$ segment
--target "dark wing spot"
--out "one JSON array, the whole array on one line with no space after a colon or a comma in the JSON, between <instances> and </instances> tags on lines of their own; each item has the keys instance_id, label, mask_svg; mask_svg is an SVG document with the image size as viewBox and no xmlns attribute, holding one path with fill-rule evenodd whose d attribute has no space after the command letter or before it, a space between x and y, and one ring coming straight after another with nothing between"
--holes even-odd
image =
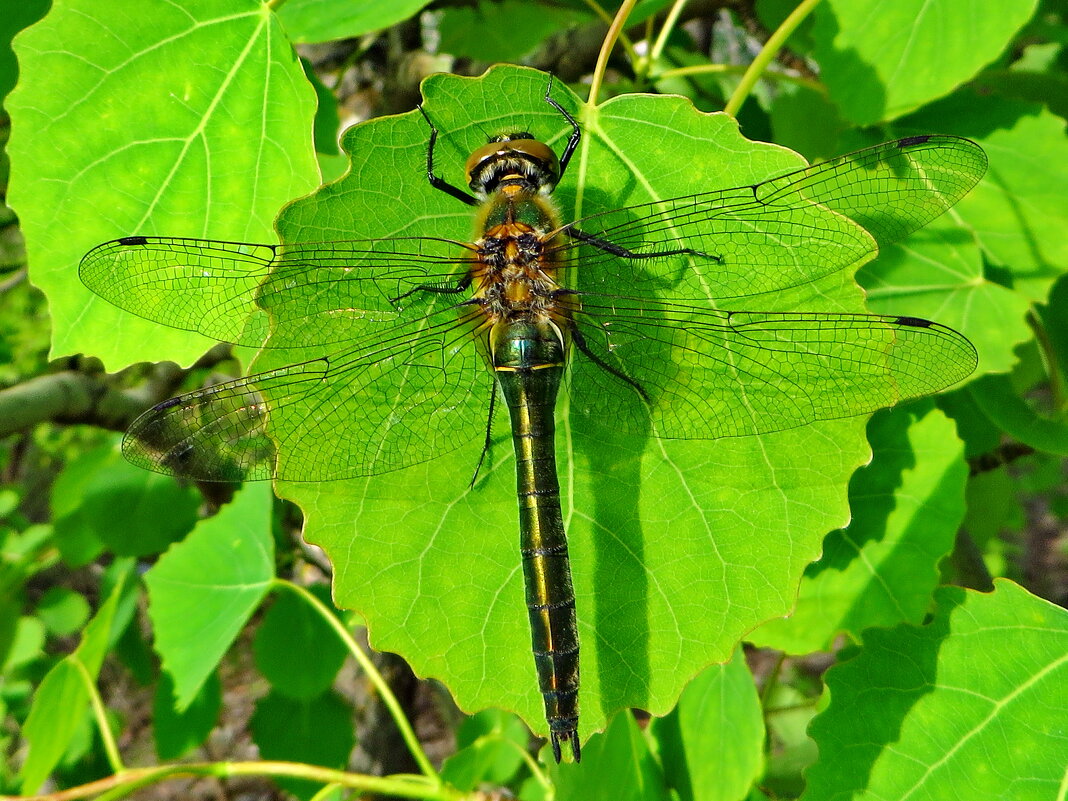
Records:
<instances>
[{"instance_id":1,"label":"dark wing spot","mask_svg":"<svg viewBox=\"0 0 1068 801\"><path fill-rule=\"evenodd\" d=\"M141 236L131 236L127 237L124 237L117 240L118 243L124 246L141 246L147 244L148 240L147 237Z\"/></svg>"},{"instance_id":2,"label":"dark wing spot","mask_svg":"<svg viewBox=\"0 0 1068 801\"><path fill-rule=\"evenodd\" d=\"M896 317L893 323L899 325L920 328L928 328L933 325L932 321L920 318L906 316Z\"/></svg>"},{"instance_id":3,"label":"dark wing spot","mask_svg":"<svg viewBox=\"0 0 1068 801\"><path fill-rule=\"evenodd\" d=\"M166 400L153 407L152 411L158 411L167 409L179 405L183 400L179 397L175 397Z\"/></svg>"},{"instance_id":4,"label":"dark wing spot","mask_svg":"<svg viewBox=\"0 0 1068 801\"><path fill-rule=\"evenodd\" d=\"M928 135L916 135L918 136L906 137L898 140L897 144L901 148L906 148L927 143L931 137Z\"/></svg>"}]
</instances>

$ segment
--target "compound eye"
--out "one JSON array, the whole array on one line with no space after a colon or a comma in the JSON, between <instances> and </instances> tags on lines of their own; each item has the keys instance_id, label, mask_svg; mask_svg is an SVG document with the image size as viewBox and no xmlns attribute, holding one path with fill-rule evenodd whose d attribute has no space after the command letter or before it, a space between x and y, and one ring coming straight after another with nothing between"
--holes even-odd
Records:
<instances>
[{"instance_id":1,"label":"compound eye","mask_svg":"<svg viewBox=\"0 0 1068 801\"><path fill-rule=\"evenodd\" d=\"M509 134L510 138L499 141L491 141L477 149L471 154L465 165L465 173L472 189L477 189L484 170L490 168L492 164L503 160L524 161L535 164L547 177L546 184L554 187L559 179L560 171L558 158L551 148L525 133Z\"/></svg>"}]
</instances>

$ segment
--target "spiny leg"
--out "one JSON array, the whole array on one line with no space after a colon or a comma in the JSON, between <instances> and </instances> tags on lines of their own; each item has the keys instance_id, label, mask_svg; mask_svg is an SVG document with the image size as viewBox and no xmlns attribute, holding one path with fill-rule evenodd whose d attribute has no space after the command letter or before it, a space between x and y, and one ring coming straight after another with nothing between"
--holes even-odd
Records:
<instances>
[{"instance_id":1,"label":"spiny leg","mask_svg":"<svg viewBox=\"0 0 1068 801\"><path fill-rule=\"evenodd\" d=\"M479 200L463 190L449 183L435 174L433 166L433 153L438 134L438 130L420 103L417 107L430 128L430 137L428 143L426 168L427 178L431 186L453 197L470 206L479 206Z\"/></svg>"},{"instance_id":2,"label":"spiny leg","mask_svg":"<svg viewBox=\"0 0 1068 801\"><path fill-rule=\"evenodd\" d=\"M551 96L551 90L554 76L550 75L544 100L558 111L572 127L572 133L564 150L559 159L560 169L559 176L562 180L568 164L581 138L581 130L577 122L572 115L568 112L556 101Z\"/></svg>"}]
</instances>

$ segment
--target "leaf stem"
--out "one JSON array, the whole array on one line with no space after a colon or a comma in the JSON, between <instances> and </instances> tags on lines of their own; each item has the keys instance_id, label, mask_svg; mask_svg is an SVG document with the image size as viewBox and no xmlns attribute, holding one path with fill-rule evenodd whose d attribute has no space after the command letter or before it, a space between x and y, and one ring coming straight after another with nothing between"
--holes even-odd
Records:
<instances>
[{"instance_id":1,"label":"leaf stem","mask_svg":"<svg viewBox=\"0 0 1068 801\"><path fill-rule=\"evenodd\" d=\"M324 603L303 587L284 579L276 579L275 583L284 586L304 598L326 621L335 631L378 691L383 702L389 711L412 755L424 775L440 785L440 777L422 748L399 702L384 678L364 651L355 640L349 631Z\"/></svg>"},{"instance_id":2,"label":"leaf stem","mask_svg":"<svg viewBox=\"0 0 1068 801\"><path fill-rule=\"evenodd\" d=\"M221 778L240 776L267 776L297 778L323 784L349 788L368 794L437 801L460 801L471 796L437 781L429 781L423 776L394 776L382 777L351 773L309 764L273 761L256 762L227 762L171 764L119 771L113 776L53 793L21 798L37 801L72 801L93 797L98 801L114 801L126 797L140 789L173 777L188 776L203 776ZM12 798L8 796L0 796L0 801Z\"/></svg>"},{"instance_id":3,"label":"leaf stem","mask_svg":"<svg viewBox=\"0 0 1068 801\"><path fill-rule=\"evenodd\" d=\"M651 80L658 80L704 74L741 74L750 68L744 65L718 64L701 64L669 69L655 75ZM763 73L762 78L795 84L826 95L826 87L821 82L801 76L796 76L776 70L768 70Z\"/></svg>"},{"instance_id":4,"label":"leaf stem","mask_svg":"<svg viewBox=\"0 0 1068 801\"><path fill-rule=\"evenodd\" d=\"M766 713L767 712L772 694L776 688L781 671L786 659L786 652L779 652L777 659L766 677L765 682L760 694L760 702Z\"/></svg>"},{"instance_id":5,"label":"leaf stem","mask_svg":"<svg viewBox=\"0 0 1068 801\"><path fill-rule=\"evenodd\" d=\"M72 661L85 685L107 759L113 772L119 772L124 770L123 761L109 724L105 708L94 680L80 658L76 654L72 656Z\"/></svg>"},{"instance_id":6,"label":"leaf stem","mask_svg":"<svg viewBox=\"0 0 1068 801\"><path fill-rule=\"evenodd\" d=\"M582 0L585 4L599 19L607 25L611 25L612 21L612 15L602 6L594 0ZM620 33L620 42L626 51L630 60L635 63L640 59L633 44L625 33Z\"/></svg>"},{"instance_id":7,"label":"leaf stem","mask_svg":"<svg viewBox=\"0 0 1068 801\"><path fill-rule=\"evenodd\" d=\"M592 77L589 94L589 102L593 105L597 105L597 100L608 62L617 40L620 36L625 22L635 5L637 0L624 0L610 25L601 48Z\"/></svg>"},{"instance_id":8,"label":"leaf stem","mask_svg":"<svg viewBox=\"0 0 1068 801\"><path fill-rule=\"evenodd\" d=\"M736 117L742 105L770 62L774 59L789 37L804 19L818 4L821 0L803 0L768 39L761 51L749 66L731 97L724 107L724 111Z\"/></svg>"},{"instance_id":9,"label":"leaf stem","mask_svg":"<svg viewBox=\"0 0 1068 801\"><path fill-rule=\"evenodd\" d=\"M1049 336L1043 321L1033 309L1028 311L1027 321L1034 334L1047 371L1051 396L1051 406L1054 411L1054 419L1063 419L1066 399L1065 385L1055 347Z\"/></svg>"},{"instance_id":10,"label":"leaf stem","mask_svg":"<svg viewBox=\"0 0 1068 801\"><path fill-rule=\"evenodd\" d=\"M679 18L688 0L676 0L669 12L653 46L650 50L647 58L648 64L653 65L659 60L666 45L667 41L677 24Z\"/></svg>"}]
</instances>

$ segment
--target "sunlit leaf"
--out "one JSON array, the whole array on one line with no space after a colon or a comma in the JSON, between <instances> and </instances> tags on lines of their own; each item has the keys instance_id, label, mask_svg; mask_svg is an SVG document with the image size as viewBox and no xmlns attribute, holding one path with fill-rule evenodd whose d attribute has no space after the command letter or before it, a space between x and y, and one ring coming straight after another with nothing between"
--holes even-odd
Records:
<instances>
[{"instance_id":1,"label":"sunlit leaf","mask_svg":"<svg viewBox=\"0 0 1068 801\"><path fill-rule=\"evenodd\" d=\"M817 43L815 51L831 95L847 117L860 126L894 118L942 96L977 72L1000 55L1020 27L1030 18L1036 5L1035 0L908 0L888 6L878 0L828 0L817 7L813 35ZM953 35L965 22L969 27L967 37Z\"/></svg>"},{"instance_id":2,"label":"sunlit leaf","mask_svg":"<svg viewBox=\"0 0 1068 801\"><path fill-rule=\"evenodd\" d=\"M16 37L21 79L5 103L12 117L10 204L19 215L34 283L47 294L53 326L53 350L61 355L91 350L111 366L168 358L188 362L212 345L206 338L151 325L94 299L77 281L76 266L86 250L107 238L154 232L271 241L274 217L282 203L315 187L318 177L311 141L315 96L291 47L267 5L253 0L210 0L181 4L98 3L91 0L56 0L44 20Z\"/></svg>"},{"instance_id":3,"label":"sunlit leaf","mask_svg":"<svg viewBox=\"0 0 1068 801\"><path fill-rule=\"evenodd\" d=\"M274 546L270 531L271 491L267 484L248 486L215 516L200 523L183 542L172 547L145 576L150 598L149 612L155 634L155 646L165 669L173 679L176 709L183 711L194 698L229 646L270 589L274 576Z\"/></svg>"},{"instance_id":4,"label":"sunlit leaf","mask_svg":"<svg viewBox=\"0 0 1068 801\"><path fill-rule=\"evenodd\" d=\"M788 619L769 622L749 636L754 643L798 654L829 649L838 633L846 632L858 638L862 629L905 621L921 623L939 578L936 566L951 549L964 512L964 490L968 471L953 422L934 410L917 420L902 409L878 414L867 427L873 450L872 463L856 472L849 485L854 516L846 529L827 535L821 559L810 566L800 586L797 608Z\"/></svg>"},{"instance_id":5,"label":"sunlit leaf","mask_svg":"<svg viewBox=\"0 0 1068 801\"><path fill-rule=\"evenodd\" d=\"M863 797L878 798L943 799L948 797L1003 798L1026 801L1055 798L1064 786L1064 755L1068 750L1068 613L1006 580L997 580L994 593L983 594L951 586L938 590L938 608L931 623L922 627L903 625L888 631L868 630L860 653L826 674L831 704L812 724L811 733L820 748L820 761L808 771L806 798L834 801Z\"/></svg>"}]
</instances>

